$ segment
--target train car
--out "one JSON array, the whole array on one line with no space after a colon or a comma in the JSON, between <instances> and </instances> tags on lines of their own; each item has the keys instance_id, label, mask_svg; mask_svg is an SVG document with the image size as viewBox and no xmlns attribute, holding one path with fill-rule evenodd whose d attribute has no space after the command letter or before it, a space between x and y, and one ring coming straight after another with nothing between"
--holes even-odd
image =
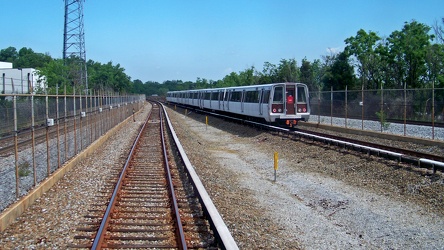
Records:
<instances>
[{"instance_id":1,"label":"train car","mask_svg":"<svg viewBox=\"0 0 444 250\"><path fill-rule=\"evenodd\" d=\"M307 121L310 115L309 94L307 84L299 83L285 82L287 83L278 83L259 85L195 90L172 91L168 92L166 98L167 102L191 106L215 111L228 113L264 121L271 123L292 127L297 125L298 121Z\"/></svg>"}]
</instances>

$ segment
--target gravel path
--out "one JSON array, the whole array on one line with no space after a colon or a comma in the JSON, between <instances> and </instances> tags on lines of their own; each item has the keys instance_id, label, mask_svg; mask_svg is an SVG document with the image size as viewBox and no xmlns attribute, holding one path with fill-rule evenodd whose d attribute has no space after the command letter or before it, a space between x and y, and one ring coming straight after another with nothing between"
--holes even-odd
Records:
<instances>
[{"instance_id":1,"label":"gravel path","mask_svg":"<svg viewBox=\"0 0 444 250\"><path fill-rule=\"evenodd\" d=\"M210 117L209 126L205 126L204 118L193 115L185 116L170 110L169 115L173 122L176 131L192 163L241 249L441 249L444 244L444 183L442 173L434 175L428 172L392 162L324 146L292 141L249 128L232 124ZM136 123L131 122L109 140L100 152L77 166L21 216L16 223L0 234L0 249L64 249L74 236L78 219L85 214L85 209L91 208L95 193L104 186L104 179L112 164L121 164L141 122L141 115ZM273 152L279 152L279 166L276 183L274 181ZM144 116L148 113L145 107Z\"/></svg>"}]
</instances>

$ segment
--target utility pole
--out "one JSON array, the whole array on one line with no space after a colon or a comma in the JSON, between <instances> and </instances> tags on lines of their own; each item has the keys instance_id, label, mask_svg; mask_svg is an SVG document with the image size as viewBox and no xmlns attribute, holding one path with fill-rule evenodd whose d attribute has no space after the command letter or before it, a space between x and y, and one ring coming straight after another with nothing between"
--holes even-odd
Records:
<instances>
[{"instance_id":1,"label":"utility pole","mask_svg":"<svg viewBox=\"0 0 444 250\"><path fill-rule=\"evenodd\" d=\"M84 86L87 95L88 91L88 83L87 72L84 29L83 16L83 2L86 0L64 0L65 4L64 36L63 53L63 58L65 65L70 65L70 72L68 72L72 79L70 79L75 85Z\"/></svg>"}]
</instances>

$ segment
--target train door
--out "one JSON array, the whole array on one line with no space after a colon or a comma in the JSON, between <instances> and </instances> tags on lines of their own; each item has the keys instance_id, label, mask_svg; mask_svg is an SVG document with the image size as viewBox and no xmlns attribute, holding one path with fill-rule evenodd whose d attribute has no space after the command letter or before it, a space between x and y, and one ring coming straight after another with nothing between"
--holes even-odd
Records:
<instances>
[{"instance_id":1,"label":"train door","mask_svg":"<svg viewBox=\"0 0 444 250\"><path fill-rule=\"evenodd\" d=\"M219 89L218 94L218 98L217 96L218 104L218 110L221 110L222 109L221 105L222 107L221 103L221 99L222 93Z\"/></svg>"},{"instance_id":2,"label":"train door","mask_svg":"<svg viewBox=\"0 0 444 250\"><path fill-rule=\"evenodd\" d=\"M231 90L227 90L225 94L224 101L225 99L224 104L224 110L226 111L230 110L229 105L229 101L231 93Z\"/></svg>"},{"instance_id":3,"label":"train door","mask_svg":"<svg viewBox=\"0 0 444 250\"><path fill-rule=\"evenodd\" d=\"M259 114L262 115L263 113L262 109L263 97L264 89L262 88L259 92L259 99L258 97L259 101Z\"/></svg>"},{"instance_id":4,"label":"train door","mask_svg":"<svg viewBox=\"0 0 444 250\"><path fill-rule=\"evenodd\" d=\"M203 91L199 91L199 108L203 108L203 101L204 95Z\"/></svg>"},{"instance_id":5,"label":"train door","mask_svg":"<svg viewBox=\"0 0 444 250\"><path fill-rule=\"evenodd\" d=\"M241 103L241 111L243 114L244 110L244 102L246 90L243 90L241 96L241 101L240 99Z\"/></svg>"},{"instance_id":6,"label":"train door","mask_svg":"<svg viewBox=\"0 0 444 250\"><path fill-rule=\"evenodd\" d=\"M286 85L286 114L289 115L294 115L295 113L295 96L296 98L295 91L295 85Z\"/></svg>"}]
</instances>

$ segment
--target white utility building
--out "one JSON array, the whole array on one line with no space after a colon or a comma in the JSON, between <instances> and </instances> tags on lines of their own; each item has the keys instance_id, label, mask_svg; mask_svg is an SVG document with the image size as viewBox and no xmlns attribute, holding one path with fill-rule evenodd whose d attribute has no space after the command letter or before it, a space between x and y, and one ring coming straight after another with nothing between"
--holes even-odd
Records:
<instances>
[{"instance_id":1,"label":"white utility building","mask_svg":"<svg viewBox=\"0 0 444 250\"><path fill-rule=\"evenodd\" d=\"M0 94L13 94L11 93L19 94L27 94L35 92L39 87L44 88L45 86L44 81L39 82L40 77L37 70L33 68L13 68L12 63L6 62L0 62Z\"/></svg>"}]
</instances>

